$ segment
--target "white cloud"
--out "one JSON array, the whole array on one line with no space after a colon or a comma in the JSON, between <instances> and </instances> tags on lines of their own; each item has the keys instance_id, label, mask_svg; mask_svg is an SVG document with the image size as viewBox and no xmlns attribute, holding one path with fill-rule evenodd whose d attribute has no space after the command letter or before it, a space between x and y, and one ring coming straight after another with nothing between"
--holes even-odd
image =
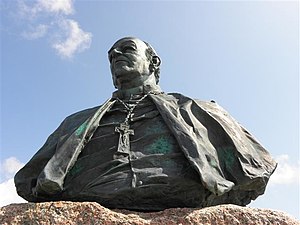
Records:
<instances>
[{"instance_id":1,"label":"white cloud","mask_svg":"<svg viewBox=\"0 0 300 225\"><path fill-rule=\"evenodd\" d=\"M298 184L299 186L300 176L300 163L291 163L288 155L281 155L275 158L278 163L278 165L274 173L271 177L270 180L270 184L276 185L289 184Z\"/></svg>"},{"instance_id":2,"label":"white cloud","mask_svg":"<svg viewBox=\"0 0 300 225\"><path fill-rule=\"evenodd\" d=\"M44 11L54 13L59 13L67 15L74 13L73 2L72 0L39 0L36 6L36 7L40 9L40 11Z\"/></svg>"},{"instance_id":3,"label":"white cloud","mask_svg":"<svg viewBox=\"0 0 300 225\"><path fill-rule=\"evenodd\" d=\"M1 181L4 177L5 181L0 182L0 207L3 206L13 203L18 203L27 202L19 196L16 192L16 188L15 187L13 178L15 174L20 168L24 166L24 164L14 157L10 157L0 162L1 163L0 167L1 175Z\"/></svg>"},{"instance_id":4,"label":"white cloud","mask_svg":"<svg viewBox=\"0 0 300 225\"><path fill-rule=\"evenodd\" d=\"M24 31L22 34L23 37L29 40L34 40L42 37L46 35L48 27L49 26L42 24L41 24L37 25L37 26L33 28L32 27L30 31Z\"/></svg>"},{"instance_id":5,"label":"white cloud","mask_svg":"<svg viewBox=\"0 0 300 225\"><path fill-rule=\"evenodd\" d=\"M1 167L1 175L3 175L3 177L7 179L12 178L17 171L22 167L25 165L19 161L19 160L14 157L10 157L2 161L1 164L0 169Z\"/></svg>"},{"instance_id":6,"label":"white cloud","mask_svg":"<svg viewBox=\"0 0 300 225\"><path fill-rule=\"evenodd\" d=\"M78 22L73 19L72 20L67 18L69 15L74 14L75 10L73 4L73 0L39 0L31 1L19 0L18 9L19 10L18 14L24 26L25 31L23 31L22 36L28 40L34 40L45 36L49 40L55 40L54 42L50 41L51 45L62 58L72 58L74 54L79 53L91 47L92 35L90 32L85 32L80 26Z\"/></svg>"},{"instance_id":7,"label":"white cloud","mask_svg":"<svg viewBox=\"0 0 300 225\"><path fill-rule=\"evenodd\" d=\"M63 57L70 58L77 52L81 52L86 49L90 48L91 42L92 34L87 32L85 32L80 28L78 23L76 21L72 20L65 20L61 22L61 25L63 29L67 33L67 37L66 39L62 41L60 40L55 42L52 46L53 48L57 50L58 54Z\"/></svg>"},{"instance_id":8,"label":"white cloud","mask_svg":"<svg viewBox=\"0 0 300 225\"><path fill-rule=\"evenodd\" d=\"M19 15L23 17L24 18L31 19L35 19L40 16L44 16L46 12L48 14L65 15L69 15L73 13L74 13L73 0L39 0L31 1L19 0L18 3Z\"/></svg>"},{"instance_id":9,"label":"white cloud","mask_svg":"<svg viewBox=\"0 0 300 225\"><path fill-rule=\"evenodd\" d=\"M18 195L15 188L14 181L13 179L10 179L2 183L0 183L0 197L1 195L0 202L0 207L3 206L13 203L22 203L26 202L24 199L19 196Z\"/></svg>"}]
</instances>

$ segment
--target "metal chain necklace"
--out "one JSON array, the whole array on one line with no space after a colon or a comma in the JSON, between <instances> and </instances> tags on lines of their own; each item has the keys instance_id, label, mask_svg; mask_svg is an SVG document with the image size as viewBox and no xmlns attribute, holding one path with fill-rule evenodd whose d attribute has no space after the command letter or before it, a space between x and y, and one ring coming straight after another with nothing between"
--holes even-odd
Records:
<instances>
[{"instance_id":1,"label":"metal chain necklace","mask_svg":"<svg viewBox=\"0 0 300 225\"><path fill-rule=\"evenodd\" d=\"M150 94L150 92L148 93L138 100L137 99L136 103L131 106L120 99L118 97L117 99L125 108L128 112L124 122L120 123L118 127L115 127L115 132L119 133L120 134L119 139L117 154L122 154L129 155L130 151L130 142L129 135L134 135L134 130L132 129L130 129L129 120L132 116L133 115L133 111L141 101L145 99Z\"/></svg>"},{"instance_id":2,"label":"metal chain necklace","mask_svg":"<svg viewBox=\"0 0 300 225\"><path fill-rule=\"evenodd\" d=\"M125 103L125 102L118 98L117 99L126 109L128 112L128 113L123 123L128 123L133 111L139 103L147 97L150 93L147 93L147 94L143 96L143 97L138 100L137 100L135 104L131 104L133 105L131 107L130 104Z\"/></svg>"}]
</instances>

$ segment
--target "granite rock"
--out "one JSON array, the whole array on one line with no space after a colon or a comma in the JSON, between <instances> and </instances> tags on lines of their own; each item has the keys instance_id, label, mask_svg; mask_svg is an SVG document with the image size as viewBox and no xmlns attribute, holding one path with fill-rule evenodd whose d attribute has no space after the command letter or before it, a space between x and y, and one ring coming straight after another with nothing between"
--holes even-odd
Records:
<instances>
[{"instance_id":1,"label":"granite rock","mask_svg":"<svg viewBox=\"0 0 300 225\"><path fill-rule=\"evenodd\" d=\"M125 225L129 224L140 225L148 224L155 225L161 224L166 225L185 225L189 224L200 225L286 225L299 225L300 222L283 212L271 210L236 206L237 205L220 205L201 209L187 208L173 208L158 212L138 212L116 209L108 209L94 202L67 202L62 201L58 202L32 203L11 204L0 208L0 225L20 224L24 225L28 224L32 225L37 224L41 225L52 224L62 225L69 224L85 224L102 225L121 224Z\"/></svg>"}]
</instances>

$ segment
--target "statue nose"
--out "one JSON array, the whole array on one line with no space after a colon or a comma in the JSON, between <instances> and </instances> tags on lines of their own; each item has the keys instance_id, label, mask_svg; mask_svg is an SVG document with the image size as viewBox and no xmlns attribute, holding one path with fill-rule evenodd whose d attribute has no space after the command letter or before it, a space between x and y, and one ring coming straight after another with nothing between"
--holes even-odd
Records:
<instances>
[{"instance_id":1,"label":"statue nose","mask_svg":"<svg viewBox=\"0 0 300 225\"><path fill-rule=\"evenodd\" d=\"M110 51L109 56L109 61L112 62L112 59L117 57L118 56L122 54L122 52L117 49L114 49Z\"/></svg>"},{"instance_id":2,"label":"statue nose","mask_svg":"<svg viewBox=\"0 0 300 225\"><path fill-rule=\"evenodd\" d=\"M113 49L111 55L112 53L112 57L115 57L122 54L122 52L117 49Z\"/></svg>"}]
</instances>

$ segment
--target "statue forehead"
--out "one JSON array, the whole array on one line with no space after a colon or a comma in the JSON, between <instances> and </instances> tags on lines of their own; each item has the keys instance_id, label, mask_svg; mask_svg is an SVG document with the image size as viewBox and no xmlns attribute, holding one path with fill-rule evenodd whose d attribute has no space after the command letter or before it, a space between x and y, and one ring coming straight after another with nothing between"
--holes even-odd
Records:
<instances>
[{"instance_id":1,"label":"statue forehead","mask_svg":"<svg viewBox=\"0 0 300 225\"><path fill-rule=\"evenodd\" d=\"M136 47L140 47L142 46L146 48L147 48L147 45L144 43L145 42L137 38L131 37L126 37L121 39L120 39L114 43L110 50L108 51L111 51L113 49L123 45L132 44L136 45Z\"/></svg>"}]
</instances>

